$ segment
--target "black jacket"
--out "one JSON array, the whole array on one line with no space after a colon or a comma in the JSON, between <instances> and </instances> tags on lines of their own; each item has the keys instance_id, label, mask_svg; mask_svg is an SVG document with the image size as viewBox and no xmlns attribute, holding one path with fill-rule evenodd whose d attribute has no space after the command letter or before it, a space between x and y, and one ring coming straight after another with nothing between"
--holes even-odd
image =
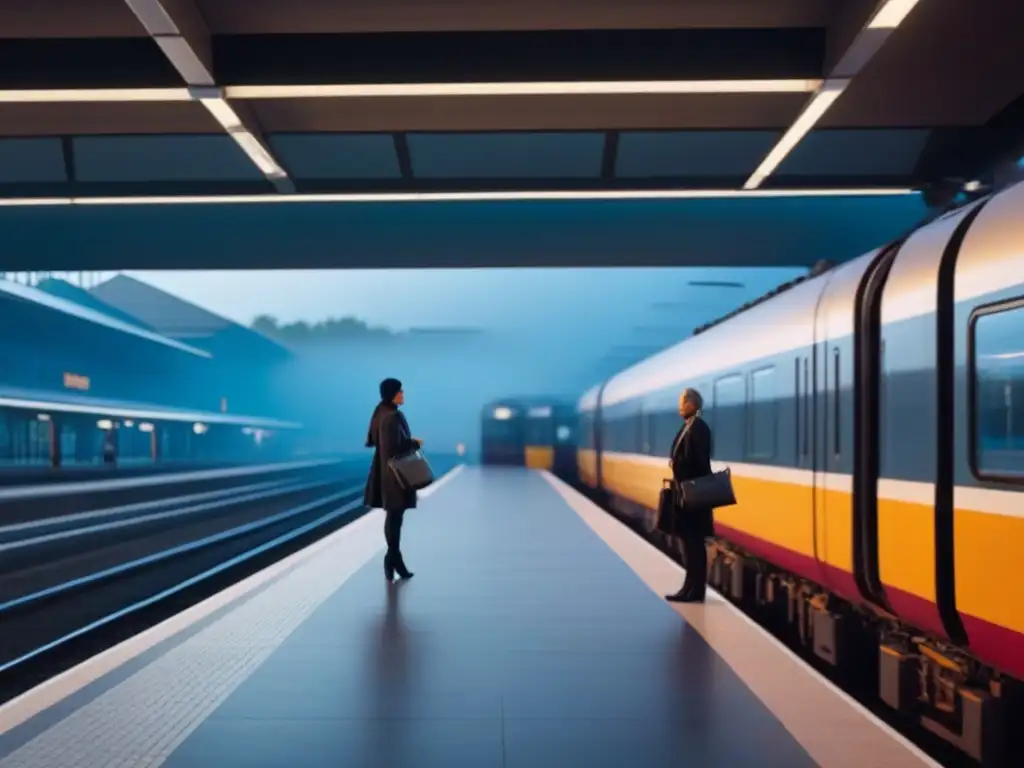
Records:
<instances>
[{"instance_id":1,"label":"black jacket","mask_svg":"<svg viewBox=\"0 0 1024 768\"><path fill-rule=\"evenodd\" d=\"M396 406L389 404L380 404L375 410L369 427L366 446L375 448L364 494L364 503L369 507L395 511L415 508L417 503L416 490L403 490L388 464L392 458L404 455L418 448L417 444L411 437L409 426L406 419Z\"/></svg>"},{"instance_id":2,"label":"black jacket","mask_svg":"<svg viewBox=\"0 0 1024 768\"><path fill-rule=\"evenodd\" d=\"M684 437L685 424L680 428L673 442L671 458L673 476L675 480L680 482L706 476L712 474L711 459L713 447L710 426L697 415ZM676 533L680 535L691 535L709 536L713 535L713 509L688 509L676 518L678 523Z\"/></svg>"}]
</instances>

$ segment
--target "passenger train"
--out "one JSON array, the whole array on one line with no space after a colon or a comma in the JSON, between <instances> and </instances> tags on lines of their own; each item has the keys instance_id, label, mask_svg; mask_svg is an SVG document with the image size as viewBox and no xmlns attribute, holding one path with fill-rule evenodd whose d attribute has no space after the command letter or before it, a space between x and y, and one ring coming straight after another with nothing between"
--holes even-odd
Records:
<instances>
[{"instance_id":1,"label":"passenger train","mask_svg":"<svg viewBox=\"0 0 1024 768\"><path fill-rule=\"evenodd\" d=\"M11 388L0 385L0 469L16 470L32 466L69 467L102 463L104 441L110 440L116 447L118 465L150 464L170 462L234 462L279 460L293 456L302 437L302 424L274 418L176 408Z\"/></svg>"},{"instance_id":2,"label":"passenger train","mask_svg":"<svg viewBox=\"0 0 1024 768\"><path fill-rule=\"evenodd\" d=\"M575 432L577 419L573 404L552 398L533 397L529 398L511 398L486 404L481 415L481 458L484 465L516 465L539 469L548 469L563 477L575 476L576 454Z\"/></svg>"},{"instance_id":3,"label":"passenger train","mask_svg":"<svg viewBox=\"0 0 1024 768\"><path fill-rule=\"evenodd\" d=\"M1020 692L1024 669L1024 183L943 214L900 240L818 274L793 282L592 388L579 401L578 468L581 480L617 510L650 529L671 442L678 428L677 397L686 385L704 394L704 415L713 430L715 468L730 467L738 504L715 511L715 554L708 575L722 593L783 625L824 660L839 667L850 664L849 651L866 640L879 665L878 695L978 760L999 753L999 718L1014 715L1005 732L1021 731Z\"/></svg>"}]
</instances>

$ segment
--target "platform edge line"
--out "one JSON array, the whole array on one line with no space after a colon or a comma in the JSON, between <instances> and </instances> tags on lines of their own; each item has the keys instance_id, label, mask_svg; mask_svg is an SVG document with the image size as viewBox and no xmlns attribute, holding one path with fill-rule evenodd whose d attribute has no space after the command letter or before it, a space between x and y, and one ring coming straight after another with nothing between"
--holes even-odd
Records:
<instances>
[{"instance_id":1,"label":"platform edge line","mask_svg":"<svg viewBox=\"0 0 1024 768\"><path fill-rule=\"evenodd\" d=\"M0 736L6 733L161 643L177 635L221 609L232 605L259 587L301 565L314 555L363 528L380 515L375 509L358 519L306 547L226 588L153 626L112 646L26 691L0 706ZM420 499L429 497L457 475L465 466L459 463L430 486L419 493Z\"/></svg>"},{"instance_id":2,"label":"platform edge line","mask_svg":"<svg viewBox=\"0 0 1024 768\"><path fill-rule=\"evenodd\" d=\"M731 612L801 667L809 677L839 699L873 726L905 749L929 768L942 768L941 764L928 755L919 747L879 718L859 702L811 667L798 655L717 592L709 587L709 591L716 601L727 607ZM576 505L581 504L598 512L607 519L610 525L620 528L651 552L659 556L685 577L686 569L663 552L641 538L615 517L547 470L540 470L542 476L563 499L566 503L614 553L636 572L590 523ZM653 591L658 592L639 574L635 574ZM683 619L687 618L681 610L675 610Z\"/></svg>"}]
</instances>

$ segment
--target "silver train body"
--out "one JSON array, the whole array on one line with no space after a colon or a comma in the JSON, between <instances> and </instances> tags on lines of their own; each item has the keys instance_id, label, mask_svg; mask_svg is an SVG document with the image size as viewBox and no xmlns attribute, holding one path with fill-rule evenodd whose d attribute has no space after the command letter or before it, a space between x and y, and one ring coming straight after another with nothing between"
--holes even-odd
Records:
<instances>
[{"instance_id":1,"label":"silver train body","mask_svg":"<svg viewBox=\"0 0 1024 768\"><path fill-rule=\"evenodd\" d=\"M715 463L732 469L739 504L716 511L716 550L711 576L726 593L771 612L825 658L841 665L839 636L855 629L878 641L879 693L893 706L913 711L975 757L994 754L992 722L1024 677L1024 366L1024 183L946 214L902 239L773 294L601 383L581 398L578 461L581 479L625 514L649 518L666 471L665 460L678 424L675 400L686 385L701 390L714 436ZM934 681L902 688L902 680Z\"/></svg>"}]
</instances>

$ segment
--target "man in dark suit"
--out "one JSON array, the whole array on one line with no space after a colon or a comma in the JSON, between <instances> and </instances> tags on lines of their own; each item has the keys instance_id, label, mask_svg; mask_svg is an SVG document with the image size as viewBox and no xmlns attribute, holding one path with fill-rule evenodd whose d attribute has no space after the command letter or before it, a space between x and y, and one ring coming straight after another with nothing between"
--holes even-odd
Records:
<instances>
[{"instance_id":1,"label":"man in dark suit","mask_svg":"<svg viewBox=\"0 0 1024 768\"><path fill-rule=\"evenodd\" d=\"M674 480L678 483L712 474L711 461L713 446L711 428L701 417L702 397L696 389L686 388L679 399L679 412L684 421L673 443L670 460ZM706 594L708 565L705 539L714 533L712 509L686 507L678 510L675 516L672 533L681 539L686 571L685 583L677 593L665 597L673 602L703 602Z\"/></svg>"}]
</instances>

